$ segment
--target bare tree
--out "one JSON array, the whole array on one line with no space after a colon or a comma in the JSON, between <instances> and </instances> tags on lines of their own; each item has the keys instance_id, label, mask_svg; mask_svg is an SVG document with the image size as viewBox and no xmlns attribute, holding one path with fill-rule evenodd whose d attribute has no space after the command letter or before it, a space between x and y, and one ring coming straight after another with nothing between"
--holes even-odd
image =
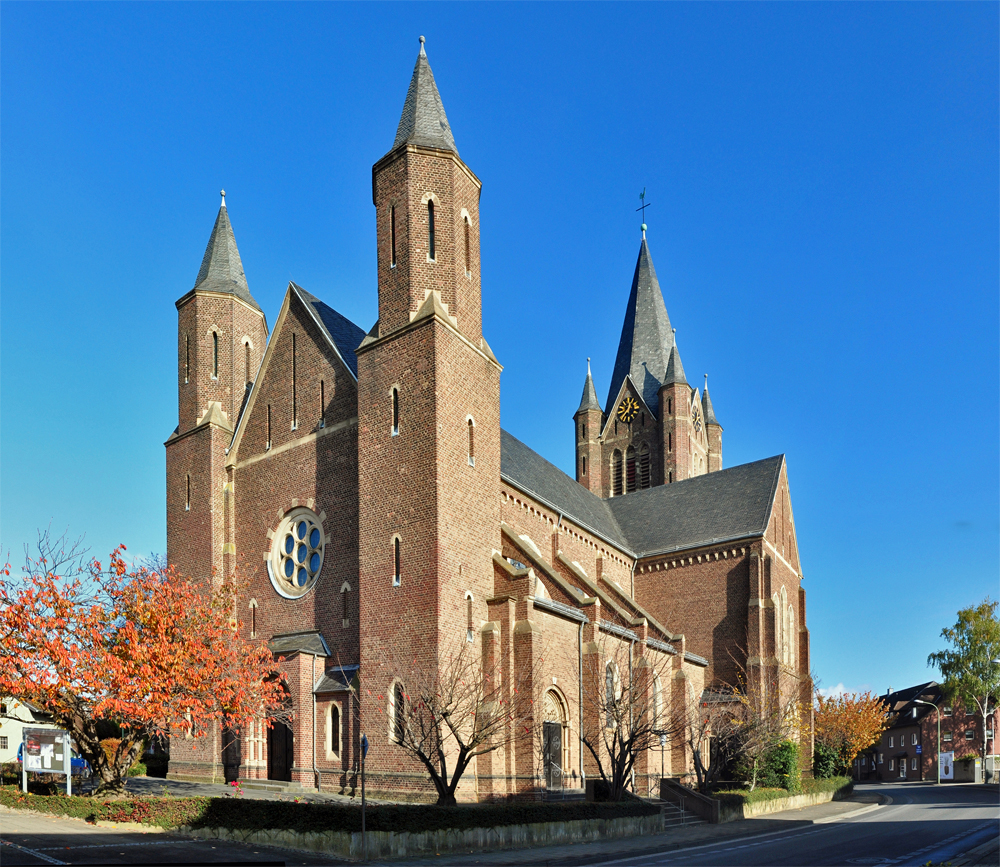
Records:
<instances>
[{"instance_id":1,"label":"bare tree","mask_svg":"<svg viewBox=\"0 0 1000 867\"><path fill-rule=\"evenodd\" d=\"M599 651L585 657L589 687L583 690L584 716L580 741L594 759L602 779L607 784L609 800L618 801L631 786L636 763L640 756L661 743L661 736L672 742L683 729L685 720L669 712L663 684L670 684L671 656L664 652L653 651L644 646L636 647L638 636L627 630L618 630L610 634L606 631L600 632Z\"/></svg>"},{"instance_id":2,"label":"bare tree","mask_svg":"<svg viewBox=\"0 0 1000 867\"><path fill-rule=\"evenodd\" d=\"M699 791L706 794L718 780L727 762L734 754L740 719L737 711L738 701L731 690L706 690L700 695L695 695L689 683L683 737L691 751Z\"/></svg>"},{"instance_id":3,"label":"bare tree","mask_svg":"<svg viewBox=\"0 0 1000 867\"><path fill-rule=\"evenodd\" d=\"M536 737L535 710L531 694L531 684L538 681L537 671L519 670L499 657L488 667L478 658L474 644L462 642L452 654L440 656L436 666L426 664L424 660L415 659L401 671L398 658L381 662L399 677L389 698L392 715L391 738L424 766L435 788L439 805L455 805L458 784L473 759L502 749L533 748ZM504 682L503 671L513 671L514 682Z\"/></svg>"}]
</instances>

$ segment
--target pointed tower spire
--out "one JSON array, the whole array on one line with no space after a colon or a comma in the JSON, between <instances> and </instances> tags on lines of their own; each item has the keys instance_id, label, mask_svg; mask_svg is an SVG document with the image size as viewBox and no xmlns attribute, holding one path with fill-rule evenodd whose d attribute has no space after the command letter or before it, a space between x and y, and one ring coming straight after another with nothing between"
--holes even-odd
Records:
<instances>
[{"instance_id":1,"label":"pointed tower spire","mask_svg":"<svg viewBox=\"0 0 1000 867\"><path fill-rule=\"evenodd\" d=\"M392 150L406 143L458 153L457 149L424 47L425 38L420 35L420 49L406 97Z\"/></svg>"},{"instance_id":2,"label":"pointed tower spire","mask_svg":"<svg viewBox=\"0 0 1000 867\"><path fill-rule=\"evenodd\" d=\"M626 375L631 375L632 380L641 392L645 403L654 413L658 411L658 392L661 384L659 377L666 367L673 342L673 333L663 297L645 238L641 242L607 401L609 406L616 397Z\"/></svg>"},{"instance_id":3,"label":"pointed tower spire","mask_svg":"<svg viewBox=\"0 0 1000 867\"><path fill-rule=\"evenodd\" d=\"M587 360L587 373L580 405L576 413L592 410L602 411L598 401L592 377L590 365L590 357Z\"/></svg>"},{"instance_id":4,"label":"pointed tower spire","mask_svg":"<svg viewBox=\"0 0 1000 867\"><path fill-rule=\"evenodd\" d=\"M262 310L250 293L225 202L225 192L221 191L222 201L215 224L212 231L194 287L194 291L207 291L225 293L234 295L257 310Z\"/></svg>"},{"instance_id":5,"label":"pointed tower spire","mask_svg":"<svg viewBox=\"0 0 1000 867\"><path fill-rule=\"evenodd\" d=\"M663 382L664 385L673 384L687 384L685 375L675 339L670 351Z\"/></svg>"},{"instance_id":6,"label":"pointed tower spire","mask_svg":"<svg viewBox=\"0 0 1000 867\"><path fill-rule=\"evenodd\" d=\"M716 418L709 394L707 382L707 375L706 373L704 391L702 397L702 406L703 414L706 425L715 425L721 427L721 425Z\"/></svg>"}]
</instances>

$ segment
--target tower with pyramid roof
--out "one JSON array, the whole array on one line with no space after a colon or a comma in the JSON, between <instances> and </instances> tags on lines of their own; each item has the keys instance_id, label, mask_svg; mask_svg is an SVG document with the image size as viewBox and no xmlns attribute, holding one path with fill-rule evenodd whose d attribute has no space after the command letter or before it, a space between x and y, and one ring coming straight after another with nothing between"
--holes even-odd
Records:
<instances>
[{"instance_id":1,"label":"tower with pyramid roof","mask_svg":"<svg viewBox=\"0 0 1000 867\"><path fill-rule=\"evenodd\" d=\"M621 496L661 484L667 484L721 469L721 429L712 410L710 424L708 418L711 402L687 383L676 340L645 235L645 226L628 299L617 353L604 410L599 406L589 364L582 404L574 416L577 459L576 478L585 487L604 498Z\"/></svg>"}]
</instances>

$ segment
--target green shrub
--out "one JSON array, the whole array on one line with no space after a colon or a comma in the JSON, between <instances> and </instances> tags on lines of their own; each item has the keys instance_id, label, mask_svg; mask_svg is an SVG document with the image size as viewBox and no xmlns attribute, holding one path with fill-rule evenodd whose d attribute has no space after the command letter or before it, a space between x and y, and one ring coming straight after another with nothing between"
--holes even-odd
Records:
<instances>
[{"instance_id":1,"label":"green shrub","mask_svg":"<svg viewBox=\"0 0 1000 867\"><path fill-rule=\"evenodd\" d=\"M821 742L817 741L814 746L813 763L813 770L815 778L820 779L828 779L836 776L837 755L836 751Z\"/></svg>"},{"instance_id":2,"label":"green shrub","mask_svg":"<svg viewBox=\"0 0 1000 867\"><path fill-rule=\"evenodd\" d=\"M813 794L825 792L834 792L836 798L843 799L850 795L853 789L854 783L850 777L837 776L820 779L802 780L802 794Z\"/></svg>"},{"instance_id":3,"label":"green shrub","mask_svg":"<svg viewBox=\"0 0 1000 867\"><path fill-rule=\"evenodd\" d=\"M360 832L360 805L317 804L226 798L135 798L115 801L79 796L23 794L13 786L2 786L0 790L0 805L98 821L132 822L168 827L183 825L226 828L245 831L282 828L298 832L319 831ZM568 803L520 802L443 807L435 805L380 805L367 807L366 828L382 831L424 831L580 820L597 820L656 815L660 808L640 801L627 801L618 803L572 802Z\"/></svg>"},{"instance_id":4,"label":"green shrub","mask_svg":"<svg viewBox=\"0 0 1000 867\"><path fill-rule=\"evenodd\" d=\"M128 771L128 776L130 777L147 776L147 766L141 761L136 761Z\"/></svg>"},{"instance_id":5,"label":"green shrub","mask_svg":"<svg viewBox=\"0 0 1000 867\"><path fill-rule=\"evenodd\" d=\"M784 788L791 794L798 794L801 790L801 772L799 764L799 746L795 741L785 740L768 752L765 761L765 777L761 784L767 787Z\"/></svg>"}]
</instances>

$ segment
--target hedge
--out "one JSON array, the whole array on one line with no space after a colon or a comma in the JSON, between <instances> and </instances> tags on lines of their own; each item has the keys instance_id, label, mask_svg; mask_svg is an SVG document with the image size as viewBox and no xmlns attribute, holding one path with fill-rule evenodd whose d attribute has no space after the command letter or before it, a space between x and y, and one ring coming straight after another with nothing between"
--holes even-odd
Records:
<instances>
[{"instance_id":1,"label":"hedge","mask_svg":"<svg viewBox=\"0 0 1000 867\"><path fill-rule=\"evenodd\" d=\"M4 786L0 788L0 805L82 818L91 821L132 822L167 827L186 825L197 827L220 827L238 830L286 829L298 832L360 831L360 806L351 805L306 803L238 798L192 798L148 797L110 801L92 797L24 794L14 787ZM605 803L573 802L567 804L539 802L463 805L448 807L433 805L388 805L368 806L365 826L372 831L408 831L415 832L582 820L603 820L659 814L659 807L641 802Z\"/></svg>"},{"instance_id":2,"label":"hedge","mask_svg":"<svg viewBox=\"0 0 1000 867\"><path fill-rule=\"evenodd\" d=\"M794 794L783 788L768 788L758 787L751 791L745 789L737 790L733 789L714 792L712 796L724 804L737 806L743 804L750 804L776 800L788 797ZM800 794L816 794L826 792L832 792L843 797L850 793L854 787L851 779L846 777L834 777L823 779L805 779L801 781Z\"/></svg>"}]
</instances>

